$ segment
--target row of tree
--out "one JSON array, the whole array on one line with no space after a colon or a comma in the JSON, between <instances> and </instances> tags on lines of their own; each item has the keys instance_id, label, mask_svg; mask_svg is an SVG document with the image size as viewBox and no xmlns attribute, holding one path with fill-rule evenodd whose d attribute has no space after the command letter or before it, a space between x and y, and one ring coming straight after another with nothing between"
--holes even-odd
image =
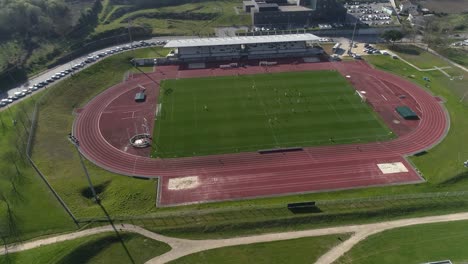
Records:
<instances>
[{"instance_id":1,"label":"row of tree","mask_svg":"<svg viewBox=\"0 0 468 264\"><path fill-rule=\"evenodd\" d=\"M40 36L50 36L55 35L60 36L66 34L72 26L71 11L67 4L62 0L0 0L0 36L4 39L9 38L13 35L17 35L25 37Z\"/></svg>"}]
</instances>

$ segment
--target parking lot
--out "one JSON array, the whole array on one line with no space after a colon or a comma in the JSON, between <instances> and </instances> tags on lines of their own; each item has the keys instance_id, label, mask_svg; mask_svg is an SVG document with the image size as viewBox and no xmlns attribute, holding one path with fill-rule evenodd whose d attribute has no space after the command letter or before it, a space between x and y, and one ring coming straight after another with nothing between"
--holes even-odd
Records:
<instances>
[{"instance_id":1,"label":"parking lot","mask_svg":"<svg viewBox=\"0 0 468 264\"><path fill-rule=\"evenodd\" d=\"M349 14L357 19L361 22L369 25L370 26L383 26L396 25L398 22L394 18L393 20L394 10L389 2L348 2L344 5L347 9Z\"/></svg>"}]
</instances>

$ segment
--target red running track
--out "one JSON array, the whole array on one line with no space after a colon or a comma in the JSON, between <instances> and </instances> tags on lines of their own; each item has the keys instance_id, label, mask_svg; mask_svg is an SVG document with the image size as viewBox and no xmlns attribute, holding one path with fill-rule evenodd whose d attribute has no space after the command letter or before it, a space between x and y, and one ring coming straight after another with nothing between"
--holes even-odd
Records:
<instances>
[{"instance_id":1,"label":"red running track","mask_svg":"<svg viewBox=\"0 0 468 264\"><path fill-rule=\"evenodd\" d=\"M80 141L80 151L90 160L99 166L113 172L130 176L159 177L158 205L166 206L213 201L324 191L396 184L416 183L424 181L406 160L406 156L428 149L442 140L449 128L449 120L443 107L434 97L416 85L397 76L371 68L365 63L355 62L327 63L329 62L281 65L267 68L255 66L230 70L213 69L179 70L174 66L159 67L158 71L152 74L152 78L156 79L243 74L253 74L266 71L271 72L297 71L327 69L337 70L342 74L351 76L350 81L356 89L367 91L369 100L376 110L399 137L392 141L304 148L304 151L262 155L255 152L168 159L154 159L137 155L115 147L107 135L111 129L106 126L118 127L117 122L102 122L118 100L139 84L150 86L150 82L141 75L108 89L88 103L79 113L74 124L74 134ZM398 129L392 121L397 117L393 110L394 106L401 103L400 94L406 94L405 103L413 108L422 119L412 122L402 120ZM168 187L171 180L195 175L199 181L188 189L177 190ZM378 163L391 163L402 162L409 172L383 174L377 166ZM154 118L155 103L151 111L144 111L148 118ZM132 111L138 111L141 107L135 103ZM132 105L126 105L126 111L131 111Z\"/></svg>"}]
</instances>

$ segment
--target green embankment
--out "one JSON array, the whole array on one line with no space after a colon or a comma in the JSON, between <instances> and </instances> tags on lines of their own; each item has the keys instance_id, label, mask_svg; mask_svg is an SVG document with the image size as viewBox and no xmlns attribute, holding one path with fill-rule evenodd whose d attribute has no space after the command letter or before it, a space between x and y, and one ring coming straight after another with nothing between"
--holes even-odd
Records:
<instances>
[{"instance_id":1,"label":"green embankment","mask_svg":"<svg viewBox=\"0 0 468 264\"><path fill-rule=\"evenodd\" d=\"M121 233L119 238L115 233L105 233L44 246L37 248L16 253L0 256L0 264L7 264L11 263L20 264L41 264L45 263L52 264L61 264L110 263L144 263L150 259L169 251L171 249L169 245L136 234L126 233Z\"/></svg>"}]
</instances>

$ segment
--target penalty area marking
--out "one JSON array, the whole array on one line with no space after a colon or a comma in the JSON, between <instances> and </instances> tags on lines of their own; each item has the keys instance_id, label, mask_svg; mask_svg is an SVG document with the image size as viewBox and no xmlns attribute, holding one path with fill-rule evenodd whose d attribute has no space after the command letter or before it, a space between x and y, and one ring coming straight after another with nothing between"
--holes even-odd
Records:
<instances>
[{"instance_id":1,"label":"penalty area marking","mask_svg":"<svg viewBox=\"0 0 468 264\"><path fill-rule=\"evenodd\" d=\"M170 178L168 182L168 190L183 190L192 189L197 187L200 185L199 178L198 176L186 176L188 177Z\"/></svg>"},{"instance_id":2,"label":"penalty area marking","mask_svg":"<svg viewBox=\"0 0 468 264\"><path fill-rule=\"evenodd\" d=\"M377 164L377 165L383 174L390 174L397 173L408 172L408 170L405 165L401 162L395 162L393 163L383 163Z\"/></svg>"}]
</instances>

